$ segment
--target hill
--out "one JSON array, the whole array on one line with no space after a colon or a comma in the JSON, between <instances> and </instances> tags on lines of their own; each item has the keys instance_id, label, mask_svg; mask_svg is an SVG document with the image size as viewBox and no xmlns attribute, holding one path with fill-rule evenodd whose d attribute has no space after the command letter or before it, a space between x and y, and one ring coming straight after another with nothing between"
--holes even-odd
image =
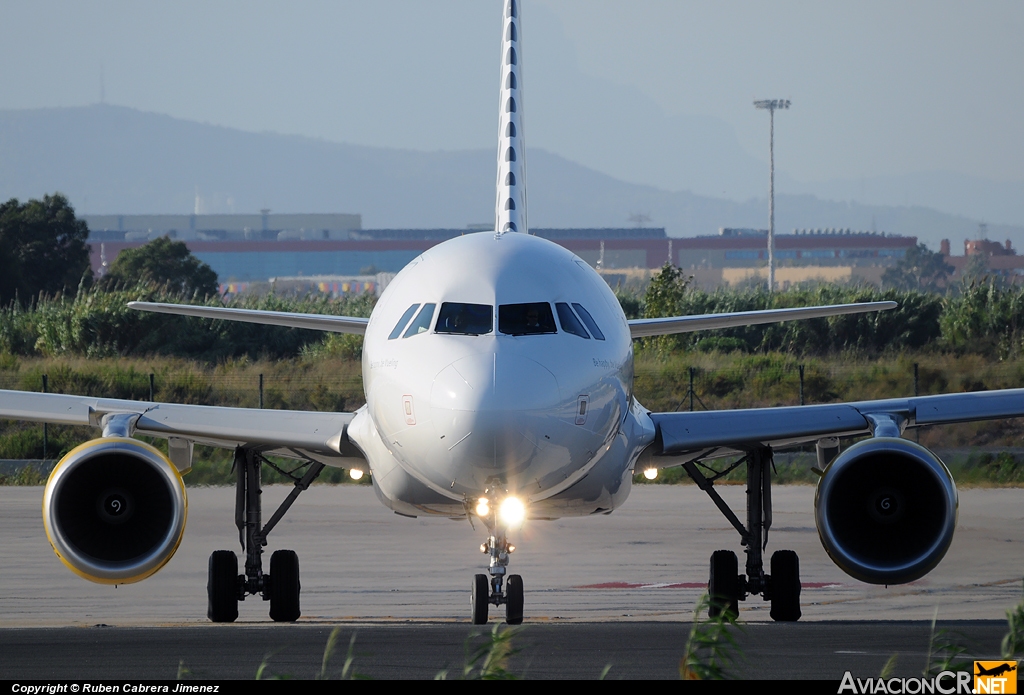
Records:
<instances>
[{"instance_id":1,"label":"hill","mask_svg":"<svg viewBox=\"0 0 1024 695\"><path fill-rule=\"evenodd\" d=\"M493 219L494 152L486 150L428 152L361 146L272 133L254 133L110 105L0 111L0 198L29 198L60 190L82 214L192 213L198 196L203 213L253 212L266 207L278 212L361 212L364 227L460 227ZM541 149L529 149L530 225L540 227L622 227L632 213L643 212L672 236L712 235L721 226L765 227L768 219L766 198L738 202L623 182ZM975 236L978 220L914 206L874 206L824 200L811 195L779 195L776 201L777 229L832 227L879 230L918 237L936 249L941 238L951 238L955 250L963 238ZM989 225L989 238L1024 244L1024 226Z\"/></svg>"}]
</instances>

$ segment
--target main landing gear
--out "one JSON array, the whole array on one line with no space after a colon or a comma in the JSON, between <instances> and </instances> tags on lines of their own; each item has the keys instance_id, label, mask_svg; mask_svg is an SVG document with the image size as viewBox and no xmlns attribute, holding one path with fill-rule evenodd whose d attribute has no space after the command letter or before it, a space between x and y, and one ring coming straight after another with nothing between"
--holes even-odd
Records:
<instances>
[{"instance_id":1,"label":"main landing gear","mask_svg":"<svg viewBox=\"0 0 1024 695\"><path fill-rule=\"evenodd\" d=\"M508 542L506 529L497 526L493 519L483 519L489 526L489 536L487 542L481 545L481 551L489 555L488 574L476 574L473 579L471 595L471 615L473 624L480 625L487 623L489 606L505 606L505 623L512 625L522 624L524 611L524 585L520 575L512 574L505 578L510 555L516 548Z\"/></svg>"},{"instance_id":2,"label":"main landing gear","mask_svg":"<svg viewBox=\"0 0 1024 695\"><path fill-rule=\"evenodd\" d=\"M269 533L283 517L300 493L308 487L324 468L323 464L310 461L304 475L300 478L279 468L254 450L239 448L235 450L234 469L237 475L236 482L235 524L239 531L239 539L246 556L244 574L238 574L238 559L233 551L219 550L212 554L209 561L208 589L208 618L214 622L232 622L238 618L238 601L257 594L270 602L270 618L279 622L294 622L301 616L299 566L297 554L291 550L277 550L271 555L269 575L263 572L262 555ZM261 466L265 463L292 479L295 487L268 521L263 526L261 504Z\"/></svg>"},{"instance_id":3,"label":"main landing gear","mask_svg":"<svg viewBox=\"0 0 1024 695\"><path fill-rule=\"evenodd\" d=\"M734 618L738 615L738 602L746 599L748 595L761 594L763 600L771 602L770 616L776 621L796 621L801 617L799 565L797 554L790 550L777 551L771 556L770 575L764 572L762 551L767 547L767 534L772 522L771 485L771 474L773 466L771 447L758 447L722 472L703 467L713 474L707 478L697 466L703 466L698 460L684 464L684 468L701 490L705 491L739 533L746 552L745 574L739 574L737 556L733 551L717 550L711 556L708 590L712 600L708 616L715 617L725 614ZM745 462L747 467L747 526L743 525L714 488L713 482Z\"/></svg>"}]
</instances>

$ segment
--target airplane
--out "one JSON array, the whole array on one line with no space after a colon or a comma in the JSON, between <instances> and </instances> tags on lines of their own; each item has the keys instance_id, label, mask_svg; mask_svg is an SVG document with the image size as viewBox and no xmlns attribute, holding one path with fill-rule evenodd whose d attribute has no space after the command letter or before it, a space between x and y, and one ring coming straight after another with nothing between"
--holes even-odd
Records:
<instances>
[{"instance_id":1,"label":"airplane","mask_svg":"<svg viewBox=\"0 0 1024 695\"><path fill-rule=\"evenodd\" d=\"M711 615L737 615L739 602L755 594L770 602L772 619L791 622L801 618L799 560L792 550L778 550L765 562L772 511L772 456L775 449L815 443L819 473L814 515L824 550L843 571L865 583L900 584L918 579L937 566L951 543L959 502L952 475L934 453L902 436L909 427L1024 415L1024 389L829 404L701 412L650 412L633 393L633 342L635 338L892 309L894 301L628 320L606 282L581 258L553 243L528 233L519 2L503 0L495 230L461 236L432 247L408 264L384 290L369 319L132 301L131 309L361 335L365 405L354 412L303 412L128 401L69 395L0 391L0 418L92 426L102 433L62 457L47 480L43 500L44 528L57 556L71 571L90 581L118 585L148 578L171 559L183 536L188 504L182 477L191 467L195 444L232 449L235 463L235 521L245 561L241 573L235 551L217 550L209 558L207 615L212 622L236 621L239 601L253 595L269 601L273 621L295 621L301 616L298 556L292 550L275 550L265 571L262 556L272 530L327 465L367 474L380 501L400 516L465 520L485 531L486 570L471 579L469 617L475 625L488 622L490 607L503 608L507 624L524 620L524 579L507 571L515 548L508 538L523 524L569 516L607 515L627 501L634 473L681 465L737 530L746 556L742 575L735 551L717 550L710 558ZM283 470L267 456L287 457L304 463L289 474L296 486L267 521L260 504L262 466ZM744 465L748 492L744 521L716 493L715 480ZM167 455L136 436L167 439ZM867 437L841 450L839 438Z\"/></svg>"},{"instance_id":2,"label":"airplane","mask_svg":"<svg viewBox=\"0 0 1024 695\"><path fill-rule=\"evenodd\" d=\"M1016 670L1016 665L1008 662L1005 662L991 669L987 669L976 662L975 666L977 671L975 675L982 676L995 676L997 677L1009 672Z\"/></svg>"}]
</instances>

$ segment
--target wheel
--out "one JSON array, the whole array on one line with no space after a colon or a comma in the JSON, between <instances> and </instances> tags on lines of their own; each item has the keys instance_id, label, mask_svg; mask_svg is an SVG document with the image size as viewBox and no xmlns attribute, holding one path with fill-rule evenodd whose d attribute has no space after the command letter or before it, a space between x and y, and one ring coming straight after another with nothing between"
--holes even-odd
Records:
<instances>
[{"instance_id":1,"label":"wheel","mask_svg":"<svg viewBox=\"0 0 1024 695\"><path fill-rule=\"evenodd\" d=\"M506 623L512 625L517 625L521 624L523 620L524 598L524 587L522 579L520 575L511 575L507 577L506 586Z\"/></svg>"},{"instance_id":2,"label":"wheel","mask_svg":"<svg viewBox=\"0 0 1024 695\"><path fill-rule=\"evenodd\" d=\"M290 550L278 550L273 553L271 557L269 578L270 612L271 619L278 622L295 622L300 616L300 591L299 566L297 554Z\"/></svg>"},{"instance_id":3,"label":"wheel","mask_svg":"<svg viewBox=\"0 0 1024 695\"><path fill-rule=\"evenodd\" d=\"M708 612L709 617L716 618L724 611L728 612L734 618L738 617L738 600L739 596L738 567L737 556L733 551L719 550L713 553L711 557L708 590L712 602Z\"/></svg>"},{"instance_id":4,"label":"wheel","mask_svg":"<svg viewBox=\"0 0 1024 695\"><path fill-rule=\"evenodd\" d=\"M473 624L479 625L486 624L488 620L489 586L487 575L481 574L476 574L473 580L471 596L471 604L472 620Z\"/></svg>"},{"instance_id":5,"label":"wheel","mask_svg":"<svg viewBox=\"0 0 1024 695\"><path fill-rule=\"evenodd\" d=\"M236 620L238 615L238 568L237 557L233 551L219 550L213 552L209 559L208 574L208 618L213 622L232 622Z\"/></svg>"},{"instance_id":6,"label":"wheel","mask_svg":"<svg viewBox=\"0 0 1024 695\"><path fill-rule=\"evenodd\" d=\"M801 585L799 575L799 565L797 553L790 550L780 550L773 554L771 560L771 618L776 621L796 621L801 617L800 600Z\"/></svg>"}]
</instances>

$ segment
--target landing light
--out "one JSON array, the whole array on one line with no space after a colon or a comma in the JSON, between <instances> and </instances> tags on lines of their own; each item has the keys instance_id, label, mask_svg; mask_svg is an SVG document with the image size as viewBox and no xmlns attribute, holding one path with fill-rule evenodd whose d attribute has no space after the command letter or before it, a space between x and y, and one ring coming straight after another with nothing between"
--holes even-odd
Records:
<instances>
[{"instance_id":1,"label":"landing light","mask_svg":"<svg viewBox=\"0 0 1024 695\"><path fill-rule=\"evenodd\" d=\"M364 474L362 470L356 469L349 469L349 474L351 479L357 481L361 479Z\"/></svg>"},{"instance_id":2,"label":"landing light","mask_svg":"<svg viewBox=\"0 0 1024 695\"><path fill-rule=\"evenodd\" d=\"M480 498L476 504L475 511L478 517L484 518L488 517L490 513L489 504L488 500L485 498Z\"/></svg>"},{"instance_id":3,"label":"landing light","mask_svg":"<svg viewBox=\"0 0 1024 695\"><path fill-rule=\"evenodd\" d=\"M643 471L644 477L648 480L655 480L658 474L658 469L654 468L648 468Z\"/></svg>"},{"instance_id":4,"label":"landing light","mask_svg":"<svg viewBox=\"0 0 1024 695\"><path fill-rule=\"evenodd\" d=\"M503 522L508 526L512 527L521 524L525 517L525 507L522 501L515 497L506 497L501 504L499 511L500 516Z\"/></svg>"}]
</instances>

